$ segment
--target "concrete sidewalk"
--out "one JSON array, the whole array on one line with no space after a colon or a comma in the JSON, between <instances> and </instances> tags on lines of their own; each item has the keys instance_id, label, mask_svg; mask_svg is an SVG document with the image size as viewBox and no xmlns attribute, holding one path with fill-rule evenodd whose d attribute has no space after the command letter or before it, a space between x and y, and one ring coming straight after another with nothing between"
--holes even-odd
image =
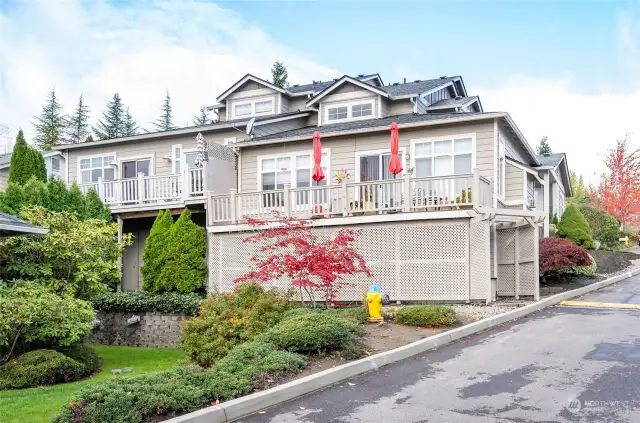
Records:
<instances>
[{"instance_id":1,"label":"concrete sidewalk","mask_svg":"<svg viewBox=\"0 0 640 423\"><path fill-rule=\"evenodd\" d=\"M640 416L640 344L637 340L640 333L640 310L568 308L555 307L429 352L397 364L388 366L240 420L245 423L268 422L278 423L293 422L396 422L400 423L421 422L639 422ZM634 277L577 299L594 302L640 303L640 277Z\"/></svg>"}]
</instances>

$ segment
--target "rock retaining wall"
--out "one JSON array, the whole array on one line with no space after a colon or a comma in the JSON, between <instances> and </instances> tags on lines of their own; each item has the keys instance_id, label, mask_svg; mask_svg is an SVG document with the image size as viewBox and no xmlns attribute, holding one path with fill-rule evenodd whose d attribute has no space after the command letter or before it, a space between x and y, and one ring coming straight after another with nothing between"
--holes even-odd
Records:
<instances>
[{"instance_id":1,"label":"rock retaining wall","mask_svg":"<svg viewBox=\"0 0 640 423\"><path fill-rule=\"evenodd\" d=\"M100 323L89 336L89 342L98 344L149 347L179 347L181 333L180 322L188 317L180 314L168 314L153 312L130 313L116 312L98 312L96 318ZM132 324L128 323L134 315L140 317L138 322Z\"/></svg>"}]
</instances>

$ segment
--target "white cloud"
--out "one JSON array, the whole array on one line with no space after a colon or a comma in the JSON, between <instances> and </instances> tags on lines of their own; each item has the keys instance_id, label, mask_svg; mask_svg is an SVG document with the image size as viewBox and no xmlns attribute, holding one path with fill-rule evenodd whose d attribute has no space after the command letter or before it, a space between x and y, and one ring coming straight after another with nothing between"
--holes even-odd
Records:
<instances>
[{"instance_id":1,"label":"white cloud","mask_svg":"<svg viewBox=\"0 0 640 423\"><path fill-rule=\"evenodd\" d=\"M59 2L53 1L19 2L6 15L0 14L0 38L3 46L0 55L0 122L10 126L14 135L21 126L30 137L32 116L38 113L47 93L55 86L67 113L71 112L81 93L90 106L93 120L97 119L114 92L118 91L141 127L152 130L151 121L155 120L166 89L172 96L175 125L189 124L201 105L211 105L222 91L248 72L268 78L273 60L281 60L288 66L290 82L300 82L335 77L338 72L307 59L301 54L275 43L259 29L248 24L237 14L210 3L188 2L146 3L142 6L115 7L102 2L88 3Z\"/></svg>"},{"instance_id":2,"label":"white cloud","mask_svg":"<svg viewBox=\"0 0 640 423\"><path fill-rule=\"evenodd\" d=\"M638 107L640 103L640 91L629 90L623 93L602 91L593 95L580 94L572 91L572 76L566 76L550 79L520 76L511 78L498 88L478 88L472 93L480 95L485 111L505 111L510 113L516 123L532 146L536 146L541 137L547 135L554 151L567 153L568 162L571 169L582 175L588 182L596 182L604 169L602 161L607 148L615 143L616 139L622 139L626 133L635 133L629 137L629 145L635 149L640 148L640 119L638 119Z\"/></svg>"}]
</instances>

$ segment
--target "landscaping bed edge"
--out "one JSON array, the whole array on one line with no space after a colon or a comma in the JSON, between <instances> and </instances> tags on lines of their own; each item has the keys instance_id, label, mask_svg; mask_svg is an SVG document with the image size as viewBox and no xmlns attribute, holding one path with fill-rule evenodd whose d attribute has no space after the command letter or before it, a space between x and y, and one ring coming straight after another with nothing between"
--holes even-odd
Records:
<instances>
[{"instance_id":1,"label":"landscaping bed edge","mask_svg":"<svg viewBox=\"0 0 640 423\"><path fill-rule=\"evenodd\" d=\"M166 421L170 423L222 423L231 422L269 407L288 401L377 368L403 360L487 329L522 317L532 313L557 304L564 300L576 297L640 274L640 266L602 281L576 289L556 294L531 304L497 315L493 316L441 333L420 340L395 349L383 352L310 375L275 387L177 417Z\"/></svg>"}]
</instances>

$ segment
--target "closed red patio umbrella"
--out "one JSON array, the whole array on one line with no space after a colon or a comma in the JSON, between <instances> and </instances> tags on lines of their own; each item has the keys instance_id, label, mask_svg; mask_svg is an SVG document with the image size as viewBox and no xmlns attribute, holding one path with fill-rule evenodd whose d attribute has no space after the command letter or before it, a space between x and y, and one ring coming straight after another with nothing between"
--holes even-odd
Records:
<instances>
[{"instance_id":1,"label":"closed red patio umbrella","mask_svg":"<svg viewBox=\"0 0 640 423\"><path fill-rule=\"evenodd\" d=\"M312 175L312 179L317 182L322 181L325 177L324 173L321 166L322 153L321 140L320 133L316 131L313 136L313 144L314 166Z\"/></svg>"},{"instance_id":2,"label":"closed red patio umbrella","mask_svg":"<svg viewBox=\"0 0 640 423\"><path fill-rule=\"evenodd\" d=\"M400 158L399 157L399 146L398 137L399 129L397 123L393 122L390 127L391 133L391 155L389 163L388 170L391 174L396 175L402 172L403 170Z\"/></svg>"}]
</instances>

